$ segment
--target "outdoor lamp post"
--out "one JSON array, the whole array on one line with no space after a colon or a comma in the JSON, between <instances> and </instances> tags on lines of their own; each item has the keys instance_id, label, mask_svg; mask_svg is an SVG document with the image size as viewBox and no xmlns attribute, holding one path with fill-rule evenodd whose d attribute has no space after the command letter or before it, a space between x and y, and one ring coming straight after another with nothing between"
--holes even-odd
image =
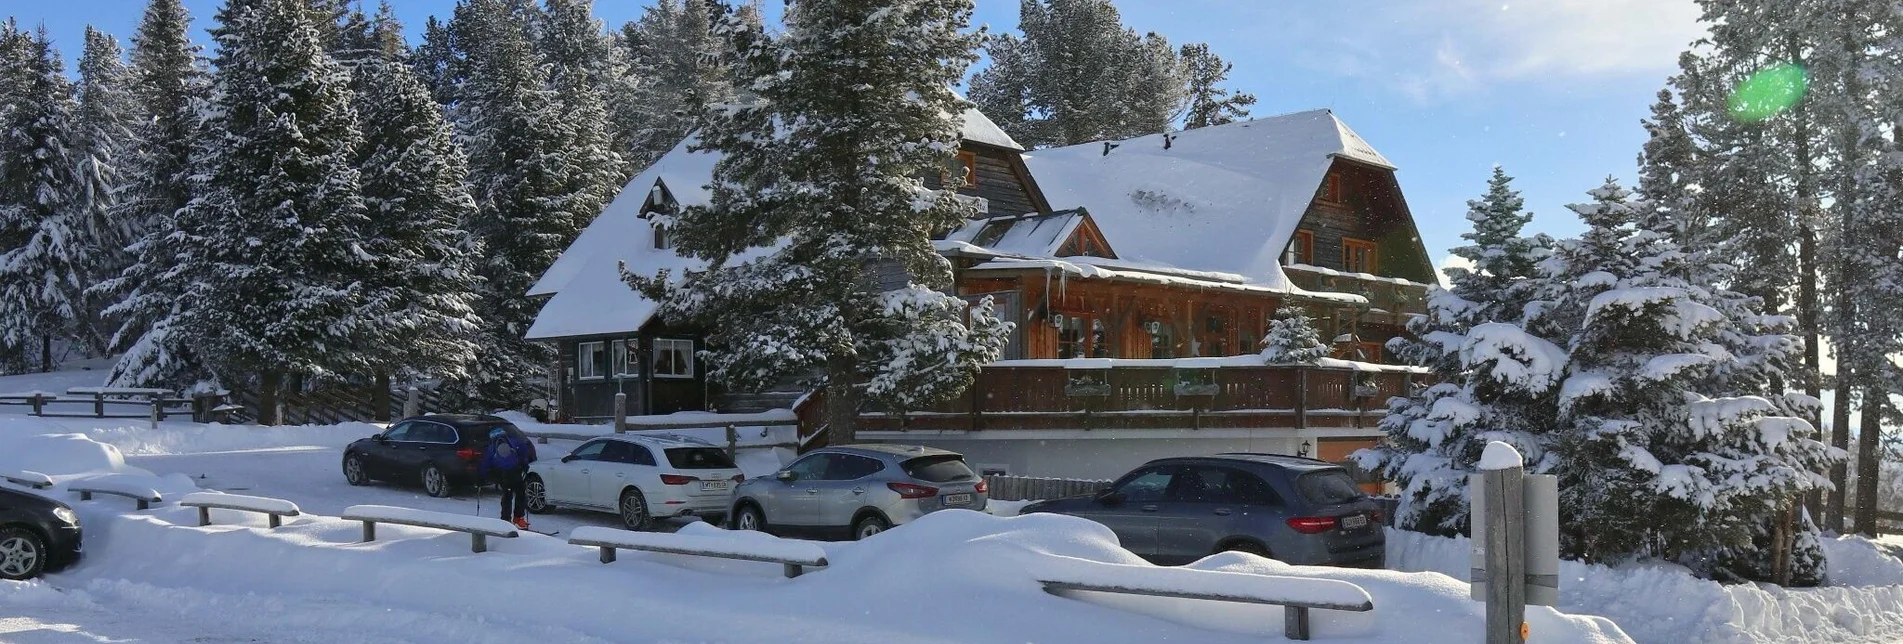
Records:
<instances>
[{"instance_id":1,"label":"outdoor lamp post","mask_svg":"<svg viewBox=\"0 0 1903 644\"><path fill-rule=\"evenodd\" d=\"M1309 455L1312 448L1312 442L1309 440L1304 440L1302 444L1299 446L1297 456L1305 458Z\"/></svg>"}]
</instances>

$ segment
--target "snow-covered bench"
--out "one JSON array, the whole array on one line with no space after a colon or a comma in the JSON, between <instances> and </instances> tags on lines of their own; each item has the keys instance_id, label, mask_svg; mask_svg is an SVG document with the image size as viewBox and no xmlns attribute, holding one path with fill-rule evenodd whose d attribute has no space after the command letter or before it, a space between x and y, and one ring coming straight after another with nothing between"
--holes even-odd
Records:
<instances>
[{"instance_id":1,"label":"snow-covered bench","mask_svg":"<svg viewBox=\"0 0 1903 644\"><path fill-rule=\"evenodd\" d=\"M1293 640L1308 640L1310 633L1308 615L1309 609L1320 609L1361 612L1373 610L1372 599L1364 589L1346 581L1303 577L1275 576L1184 568L1123 565L1066 560L1033 572L1047 592L1080 591L1284 606L1285 616L1285 638Z\"/></svg>"},{"instance_id":2,"label":"snow-covered bench","mask_svg":"<svg viewBox=\"0 0 1903 644\"><path fill-rule=\"evenodd\" d=\"M638 532L593 526L575 528L569 537L569 544L600 548L600 561L605 564L615 561L617 549L783 564L786 578L800 577L806 567L826 567L828 563L823 550L813 543L787 540L770 541L734 539L715 536Z\"/></svg>"},{"instance_id":3,"label":"snow-covered bench","mask_svg":"<svg viewBox=\"0 0 1903 644\"><path fill-rule=\"evenodd\" d=\"M346 520L361 521L363 525L363 542L375 541L375 527L377 523L385 523L429 528L468 533L472 538L472 552L481 553L487 550L486 537L515 538L519 536L515 526L507 521L496 519L380 505L357 505L346 508L341 518Z\"/></svg>"},{"instance_id":4,"label":"snow-covered bench","mask_svg":"<svg viewBox=\"0 0 1903 644\"><path fill-rule=\"evenodd\" d=\"M83 480L68 484L67 491L80 493L80 501L91 501L93 494L105 494L129 498L137 501L137 509L144 510L149 509L150 505L163 502L161 494L149 487L123 480L117 475L109 475Z\"/></svg>"},{"instance_id":5,"label":"snow-covered bench","mask_svg":"<svg viewBox=\"0 0 1903 644\"><path fill-rule=\"evenodd\" d=\"M49 476L39 472L27 470L0 470L0 479L14 484L36 489L48 489L54 484Z\"/></svg>"},{"instance_id":6,"label":"snow-covered bench","mask_svg":"<svg viewBox=\"0 0 1903 644\"><path fill-rule=\"evenodd\" d=\"M179 502L180 506L198 508L198 526L210 525L210 510L215 508L267 514L269 527L276 528L280 526L282 517L293 517L301 515L299 508L290 501L272 498L211 492L199 492L186 495Z\"/></svg>"}]
</instances>

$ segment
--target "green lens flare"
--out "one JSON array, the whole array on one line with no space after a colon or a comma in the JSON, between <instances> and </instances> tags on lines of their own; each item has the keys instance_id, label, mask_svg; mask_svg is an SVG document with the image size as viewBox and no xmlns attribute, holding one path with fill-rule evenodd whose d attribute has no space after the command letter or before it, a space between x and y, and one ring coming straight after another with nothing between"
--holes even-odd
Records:
<instances>
[{"instance_id":1,"label":"green lens flare","mask_svg":"<svg viewBox=\"0 0 1903 644\"><path fill-rule=\"evenodd\" d=\"M1729 98L1728 109L1733 118L1742 122L1756 122L1770 118L1796 105L1805 95L1808 84L1808 75L1802 67L1789 63L1777 65L1758 71L1736 87Z\"/></svg>"}]
</instances>

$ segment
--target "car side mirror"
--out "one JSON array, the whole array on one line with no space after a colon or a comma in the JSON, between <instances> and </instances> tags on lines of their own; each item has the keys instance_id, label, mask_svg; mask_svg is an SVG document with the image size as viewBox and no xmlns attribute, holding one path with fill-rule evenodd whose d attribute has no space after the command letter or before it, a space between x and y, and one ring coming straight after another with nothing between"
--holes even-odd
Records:
<instances>
[{"instance_id":1,"label":"car side mirror","mask_svg":"<svg viewBox=\"0 0 1903 644\"><path fill-rule=\"evenodd\" d=\"M388 436L381 434L371 436L373 441L380 444L384 444L389 442Z\"/></svg>"},{"instance_id":2,"label":"car side mirror","mask_svg":"<svg viewBox=\"0 0 1903 644\"><path fill-rule=\"evenodd\" d=\"M1121 504L1124 500L1124 495L1111 489L1101 490L1093 499L1100 504L1108 506L1113 506Z\"/></svg>"},{"instance_id":3,"label":"car side mirror","mask_svg":"<svg viewBox=\"0 0 1903 644\"><path fill-rule=\"evenodd\" d=\"M797 480L798 476L795 472L787 470L781 470L774 475L776 479L782 482L790 483Z\"/></svg>"},{"instance_id":4,"label":"car side mirror","mask_svg":"<svg viewBox=\"0 0 1903 644\"><path fill-rule=\"evenodd\" d=\"M573 454L569 454L561 457L559 462L566 463L573 461L576 458Z\"/></svg>"}]
</instances>

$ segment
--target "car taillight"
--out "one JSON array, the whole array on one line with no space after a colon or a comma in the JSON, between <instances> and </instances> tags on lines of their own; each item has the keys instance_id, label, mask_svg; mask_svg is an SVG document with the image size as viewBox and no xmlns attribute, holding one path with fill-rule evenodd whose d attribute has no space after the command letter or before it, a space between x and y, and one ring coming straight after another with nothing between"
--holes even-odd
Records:
<instances>
[{"instance_id":1,"label":"car taillight","mask_svg":"<svg viewBox=\"0 0 1903 644\"><path fill-rule=\"evenodd\" d=\"M1382 524L1384 515L1380 510L1370 512L1369 517L1369 521L1373 524Z\"/></svg>"},{"instance_id":2,"label":"car taillight","mask_svg":"<svg viewBox=\"0 0 1903 644\"><path fill-rule=\"evenodd\" d=\"M660 477L662 483L666 485L685 485L700 480L695 477L675 474L661 474Z\"/></svg>"},{"instance_id":3,"label":"car taillight","mask_svg":"<svg viewBox=\"0 0 1903 644\"><path fill-rule=\"evenodd\" d=\"M892 482L887 484L889 489L900 494L902 499L920 499L933 497L938 494L938 488L905 483Z\"/></svg>"},{"instance_id":4,"label":"car taillight","mask_svg":"<svg viewBox=\"0 0 1903 644\"><path fill-rule=\"evenodd\" d=\"M1336 517L1296 517L1288 519L1286 523L1293 529L1304 534L1316 534L1335 529L1339 523Z\"/></svg>"},{"instance_id":5,"label":"car taillight","mask_svg":"<svg viewBox=\"0 0 1903 644\"><path fill-rule=\"evenodd\" d=\"M742 482L745 478L744 474L736 474L730 478L734 482Z\"/></svg>"},{"instance_id":6,"label":"car taillight","mask_svg":"<svg viewBox=\"0 0 1903 644\"><path fill-rule=\"evenodd\" d=\"M478 460L481 456L481 451L469 448L464 448L456 451L456 456L466 461L473 461Z\"/></svg>"},{"instance_id":7,"label":"car taillight","mask_svg":"<svg viewBox=\"0 0 1903 644\"><path fill-rule=\"evenodd\" d=\"M981 479L976 485L975 492L979 494L988 494L988 486L987 482Z\"/></svg>"}]
</instances>

